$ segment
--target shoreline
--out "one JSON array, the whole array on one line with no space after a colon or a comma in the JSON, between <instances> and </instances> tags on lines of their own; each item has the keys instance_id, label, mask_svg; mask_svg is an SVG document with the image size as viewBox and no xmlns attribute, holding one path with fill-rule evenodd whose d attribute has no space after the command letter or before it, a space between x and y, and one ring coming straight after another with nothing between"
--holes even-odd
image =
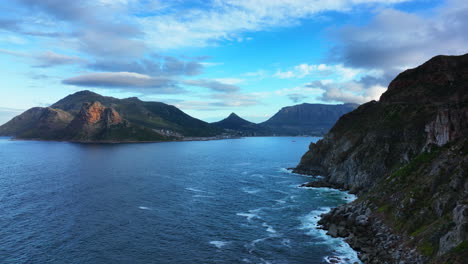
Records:
<instances>
[{"instance_id":1,"label":"shoreline","mask_svg":"<svg viewBox=\"0 0 468 264\"><path fill-rule=\"evenodd\" d=\"M319 229L325 230L328 236L336 238L342 238L352 249L356 251L360 261L364 263L396 263L419 264L425 263L426 258L419 254L414 248L410 247L405 243L409 239L396 232L390 227L386 225L377 208L370 201L360 200L356 193L353 193L340 185L327 182L322 179L302 184L300 187L309 188L330 188L356 195L356 199L345 204L333 208L328 212L320 215L320 220L318 221ZM300 175L309 176L313 175L294 172ZM287 170L293 171L294 167Z\"/></svg>"},{"instance_id":2,"label":"shoreline","mask_svg":"<svg viewBox=\"0 0 468 264\"><path fill-rule=\"evenodd\" d=\"M68 140L41 139L27 138L17 138L10 136L0 136L7 138L12 141L28 141L51 142L64 142L68 143L89 144L123 144L146 143L158 143L179 142L202 141L210 141L232 139L252 138L265 137L293 137L291 138L300 137L320 137L318 136L299 135L301 136L233 136L199 137L188 137L179 139L171 140L140 141L135 140L125 141L100 141L102 140L96 141Z\"/></svg>"}]
</instances>

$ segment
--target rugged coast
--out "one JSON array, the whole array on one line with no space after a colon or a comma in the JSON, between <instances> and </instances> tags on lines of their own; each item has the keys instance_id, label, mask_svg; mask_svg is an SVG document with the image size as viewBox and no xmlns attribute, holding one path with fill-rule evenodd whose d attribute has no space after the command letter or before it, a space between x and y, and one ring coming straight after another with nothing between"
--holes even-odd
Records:
<instances>
[{"instance_id":1,"label":"rugged coast","mask_svg":"<svg viewBox=\"0 0 468 264\"><path fill-rule=\"evenodd\" d=\"M402 72L391 83L378 102L372 101L341 117L332 129L317 143L313 143L293 172L304 174L325 176L323 181L310 183L311 187L331 187L349 190L360 197L354 202L334 209L329 213L324 215L319 223L333 236L344 237L351 246L360 252L360 258L366 263L465 263L468 258L468 142L468 54L460 56L436 56L419 67Z\"/></svg>"}]
</instances>

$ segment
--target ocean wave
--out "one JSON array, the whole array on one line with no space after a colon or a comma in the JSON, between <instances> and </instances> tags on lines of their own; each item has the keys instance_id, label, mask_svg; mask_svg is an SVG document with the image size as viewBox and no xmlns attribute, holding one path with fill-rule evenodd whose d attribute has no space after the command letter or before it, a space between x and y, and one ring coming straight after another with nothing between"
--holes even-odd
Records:
<instances>
[{"instance_id":1,"label":"ocean wave","mask_svg":"<svg viewBox=\"0 0 468 264\"><path fill-rule=\"evenodd\" d=\"M202 190L190 187L188 187L184 189L186 189L186 190L194 192L198 192L207 193L207 192Z\"/></svg>"},{"instance_id":2,"label":"ocean wave","mask_svg":"<svg viewBox=\"0 0 468 264\"><path fill-rule=\"evenodd\" d=\"M211 241L208 243L218 248L219 249L220 249L230 243L231 242L225 241Z\"/></svg>"},{"instance_id":3,"label":"ocean wave","mask_svg":"<svg viewBox=\"0 0 468 264\"><path fill-rule=\"evenodd\" d=\"M246 193L251 194L255 194L261 191L260 190L260 189L253 188L249 187L243 187L241 190Z\"/></svg>"},{"instance_id":4,"label":"ocean wave","mask_svg":"<svg viewBox=\"0 0 468 264\"><path fill-rule=\"evenodd\" d=\"M289 239L285 239L287 238L283 239L282 238L281 243L282 245L287 247L290 248L291 248L291 240Z\"/></svg>"},{"instance_id":5,"label":"ocean wave","mask_svg":"<svg viewBox=\"0 0 468 264\"><path fill-rule=\"evenodd\" d=\"M139 206L138 208L142 210L150 210L150 208L145 206Z\"/></svg>"},{"instance_id":6,"label":"ocean wave","mask_svg":"<svg viewBox=\"0 0 468 264\"><path fill-rule=\"evenodd\" d=\"M298 228L302 230L306 230L306 234L322 240L320 244L324 244L329 246L334 249L335 254L332 256L327 256L323 259L328 263L361 263L357 255L357 252L352 249L342 238L334 238L326 234L326 230L318 229L320 226L318 223L320 219L322 214L329 212L332 209L329 207L322 207L312 211L308 214L304 216L300 217L301 224Z\"/></svg>"},{"instance_id":7,"label":"ocean wave","mask_svg":"<svg viewBox=\"0 0 468 264\"><path fill-rule=\"evenodd\" d=\"M215 198L212 196L207 195L195 194L197 195L193 195L192 197L197 198Z\"/></svg>"},{"instance_id":8,"label":"ocean wave","mask_svg":"<svg viewBox=\"0 0 468 264\"><path fill-rule=\"evenodd\" d=\"M257 209L253 209L255 210L249 210L249 212L247 213L238 213L235 215L242 216L243 216L247 218L247 221L252 221L252 219L258 218L256 219L261 219L261 218L258 214L258 212L261 210Z\"/></svg>"},{"instance_id":9,"label":"ocean wave","mask_svg":"<svg viewBox=\"0 0 468 264\"><path fill-rule=\"evenodd\" d=\"M266 231L270 233L273 233L274 234L278 232L270 225L265 222L261 224L263 225L262 226L266 227Z\"/></svg>"}]
</instances>

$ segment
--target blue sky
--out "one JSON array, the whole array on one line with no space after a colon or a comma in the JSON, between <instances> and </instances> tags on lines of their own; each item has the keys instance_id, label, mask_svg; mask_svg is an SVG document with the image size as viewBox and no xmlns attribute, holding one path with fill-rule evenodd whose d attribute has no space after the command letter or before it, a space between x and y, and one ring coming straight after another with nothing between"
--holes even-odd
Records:
<instances>
[{"instance_id":1,"label":"blue sky","mask_svg":"<svg viewBox=\"0 0 468 264\"><path fill-rule=\"evenodd\" d=\"M53 0L8 0L0 5L0 75L0 123L33 106L47 106L69 94L85 89L120 98L138 96L143 100L164 102L175 105L191 115L206 121L216 121L234 112L247 119L255 122L264 121L285 106L302 103L362 103L379 98L391 80L402 70L417 66L433 56L441 54L457 55L468 52L468 0L433 1L429 0L216 0L207 1L93 0L71 1Z\"/></svg>"}]
</instances>

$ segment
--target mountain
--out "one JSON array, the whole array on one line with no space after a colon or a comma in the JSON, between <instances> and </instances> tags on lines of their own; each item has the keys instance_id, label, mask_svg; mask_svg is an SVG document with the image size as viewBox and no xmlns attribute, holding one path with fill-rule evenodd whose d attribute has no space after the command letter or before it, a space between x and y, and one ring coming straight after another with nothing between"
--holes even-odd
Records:
<instances>
[{"instance_id":1,"label":"mountain","mask_svg":"<svg viewBox=\"0 0 468 264\"><path fill-rule=\"evenodd\" d=\"M265 128L268 128L271 133L279 135L322 135L328 131L341 116L355 109L359 105L353 104L330 105L320 104L313 104L303 103L303 104L286 107L283 108L271 118L259 125Z\"/></svg>"},{"instance_id":2,"label":"mountain","mask_svg":"<svg viewBox=\"0 0 468 264\"><path fill-rule=\"evenodd\" d=\"M263 128L256 124L248 121L240 117L236 113L231 113L228 117L220 121L212 123L211 124L217 127L220 127L240 136L247 136L266 135L268 134L267 129Z\"/></svg>"},{"instance_id":3,"label":"mountain","mask_svg":"<svg viewBox=\"0 0 468 264\"><path fill-rule=\"evenodd\" d=\"M0 127L0 135L26 139L64 140L77 141L109 141L116 142L139 141L153 141L170 140L187 137L211 137L221 134L224 130L190 116L173 106L157 102L144 102L135 97L123 99L107 97L88 91L81 91L64 98L49 107L36 107L26 111Z\"/></svg>"},{"instance_id":4,"label":"mountain","mask_svg":"<svg viewBox=\"0 0 468 264\"><path fill-rule=\"evenodd\" d=\"M341 117L329 132L317 143L312 143L294 171L298 173L324 176L324 180L311 182L306 186L313 187L327 186L349 190L359 194L359 199L349 204L339 207L324 215L320 223L333 236L346 237L346 241L360 252L361 259L366 263L466 263L468 256L468 54L460 56L436 56L417 68L404 71L393 80L378 102L372 101Z\"/></svg>"}]
</instances>

